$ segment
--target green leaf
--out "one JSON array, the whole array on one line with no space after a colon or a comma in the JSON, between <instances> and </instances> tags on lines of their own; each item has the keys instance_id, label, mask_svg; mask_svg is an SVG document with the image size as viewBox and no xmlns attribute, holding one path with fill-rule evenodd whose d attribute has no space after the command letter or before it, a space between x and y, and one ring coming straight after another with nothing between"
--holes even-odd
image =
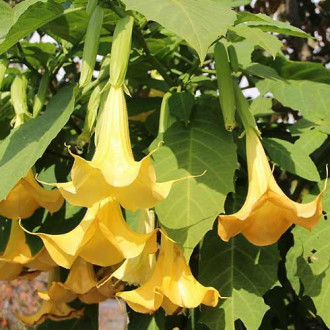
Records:
<instances>
[{"instance_id":1,"label":"green leaf","mask_svg":"<svg viewBox=\"0 0 330 330\"><path fill-rule=\"evenodd\" d=\"M330 327L330 316L327 302L329 298L330 284L330 225L329 221L324 220L321 218L319 224L310 232L302 227L298 226L293 229L294 239L295 243L287 255L286 260L287 276L297 293L300 291L300 281L303 286L305 295L309 295L312 298L318 313L326 324ZM330 189L327 189L322 200L324 209L329 215L330 211ZM317 196L309 195L307 199L304 199L304 202L308 202ZM323 188L324 182L319 185Z\"/></svg>"},{"instance_id":2,"label":"green leaf","mask_svg":"<svg viewBox=\"0 0 330 330\"><path fill-rule=\"evenodd\" d=\"M329 121L328 119L324 120L320 120L316 119L312 121L307 120L303 118L299 120L296 123L290 127L290 130L293 135L299 135L306 132L313 130L315 130L322 133L329 134L330 134L330 128Z\"/></svg>"},{"instance_id":3,"label":"green leaf","mask_svg":"<svg viewBox=\"0 0 330 330\"><path fill-rule=\"evenodd\" d=\"M86 12L85 8L73 8L67 10L59 17L45 25L42 28L45 32L52 36L61 38L70 42L74 44L78 43L82 39L85 34L89 20Z\"/></svg>"},{"instance_id":4,"label":"green leaf","mask_svg":"<svg viewBox=\"0 0 330 330\"><path fill-rule=\"evenodd\" d=\"M197 52L202 63L203 62L210 44L216 40L217 38L226 34L227 30L235 22L236 14L230 9L230 5L220 1L204 0L195 1L187 0L142 0L138 1L132 0L122 0L126 5L126 10L135 10L143 14L149 20L154 20L172 32L186 40Z\"/></svg>"},{"instance_id":5,"label":"green leaf","mask_svg":"<svg viewBox=\"0 0 330 330\"><path fill-rule=\"evenodd\" d=\"M244 68L244 72L263 78L281 80L281 78L276 71L272 68L268 66L257 63L250 63Z\"/></svg>"},{"instance_id":6,"label":"green leaf","mask_svg":"<svg viewBox=\"0 0 330 330\"><path fill-rule=\"evenodd\" d=\"M14 11L10 5L6 2L1 0L0 3L0 17L1 21L0 28L0 41L5 37L11 26L14 20Z\"/></svg>"},{"instance_id":7,"label":"green leaf","mask_svg":"<svg viewBox=\"0 0 330 330\"><path fill-rule=\"evenodd\" d=\"M246 67L247 65L251 63L251 57L253 52L255 48L255 45L250 40L244 39L239 41L232 43L236 51L239 63L242 67Z\"/></svg>"},{"instance_id":8,"label":"green leaf","mask_svg":"<svg viewBox=\"0 0 330 330\"><path fill-rule=\"evenodd\" d=\"M238 35L246 39L257 46L261 47L265 50L275 58L277 54L281 49L282 43L278 38L266 32L265 32L258 28L250 27L246 25L239 25L232 28L231 27L231 31L233 31Z\"/></svg>"},{"instance_id":9,"label":"green leaf","mask_svg":"<svg viewBox=\"0 0 330 330\"><path fill-rule=\"evenodd\" d=\"M294 145L304 150L305 153L309 155L319 148L326 141L328 137L327 134L324 133L317 130L308 130L301 134L299 139L296 141Z\"/></svg>"},{"instance_id":10,"label":"green leaf","mask_svg":"<svg viewBox=\"0 0 330 330\"><path fill-rule=\"evenodd\" d=\"M63 11L63 7L59 4L53 1L41 0L38 1L34 0L25 0L14 7L11 14L12 18L10 26L7 32L2 35L0 33L0 54L4 53L7 50L18 42L22 38L33 32L45 24L62 15ZM1 22L5 14L0 11L1 17Z\"/></svg>"},{"instance_id":11,"label":"green leaf","mask_svg":"<svg viewBox=\"0 0 330 330\"><path fill-rule=\"evenodd\" d=\"M0 196L0 200L3 200L18 181L25 176L28 171L42 155L50 143L56 136L68 120L74 108L74 103L73 86L69 85L60 90L51 100L47 107L45 114L35 119L29 121L23 125L11 131L10 135L6 137L0 145L0 175L1 179Z\"/></svg>"},{"instance_id":12,"label":"green leaf","mask_svg":"<svg viewBox=\"0 0 330 330\"><path fill-rule=\"evenodd\" d=\"M220 301L219 305L215 308L208 307L203 309L199 321L205 324L212 330L228 330L235 329L234 321L241 318L247 329L258 329L265 312L267 311L268 307L264 302L263 295L277 283L277 269L279 258L277 247L275 244L265 247L258 247L251 244L241 235L236 236L228 242L223 242L214 231L207 234L203 241L201 252L199 281L204 285L212 286L219 290L221 296L229 298Z\"/></svg>"},{"instance_id":13,"label":"green leaf","mask_svg":"<svg viewBox=\"0 0 330 330\"><path fill-rule=\"evenodd\" d=\"M242 23L247 26L256 27L264 31L271 32L305 38L311 38L311 36L305 32L300 29L293 26L288 23L279 21L280 20L274 20L270 17L264 14L258 13L260 14L254 14L247 12L238 13L238 19L235 23L237 24Z\"/></svg>"},{"instance_id":14,"label":"green leaf","mask_svg":"<svg viewBox=\"0 0 330 330\"><path fill-rule=\"evenodd\" d=\"M156 312L154 315L141 314L136 312L133 310L129 310L129 317L128 330L141 330L139 329L147 330L164 330L166 329L165 324L166 319L164 314L161 310Z\"/></svg>"},{"instance_id":15,"label":"green leaf","mask_svg":"<svg viewBox=\"0 0 330 330\"><path fill-rule=\"evenodd\" d=\"M21 42L21 44L26 60L32 65L36 68L45 67L47 67L47 65L56 52L56 45L52 43L47 43L41 42L39 43Z\"/></svg>"},{"instance_id":16,"label":"green leaf","mask_svg":"<svg viewBox=\"0 0 330 330\"><path fill-rule=\"evenodd\" d=\"M250 106L250 110L254 116L258 117L263 116L268 116L274 114L274 112L272 109L272 99L270 98L265 98L261 96L260 96L253 100Z\"/></svg>"},{"instance_id":17,"label":"green leaf","mask_svg":"<svg viewBox=\"0 0 330 330\"><path fill-rule=\"evenodd\" d=\"M330 84L330 73L328 69L324 65L320 63L306 62L300 62L290 61L283 56L278 57L274 63L274 66L279 73L281 77L285 79L298 80L309 80L322 83Z\"/></svg>"},{"instance_id":18,"label":"green leaf","mask_svg":"<svg viewBox=\"0 0 330 330\"><path fill-rule=\"evenodd\" d=\"M193 249L207 231L211 229L214 219L219 213L224 211L224 202L228 193L234 190L233 181L234 172L237 167L236 160L236 148L230 133L225 130L216 98L207 98L196 107L190 125L186 127L180 123L173 124L159 140L164 141L164 145L154 156L157 179L160 182L179 177L186 177L192 175L200 175L206 170L204 175L194 178L188 178L174 184L167 199L157 205L156 211L161 223L167 230L169 235L184 248L186 256L189 256ZM216 105L213 111L211 106Z\"/></svg>"},{"instance_id":19,"label":"green leaf","mask_svg":"<svg viewBox=\"0 0 330 330\"><path fill-rule=\"evenodd\" d=\"M272 161L291 173L295 174L301 177L311 181L320 181L320 177L317 169L314 163L308 155L308 153L302 148L299 145L293 144L287 141L273 138L266 138L268 139L263 139L263 143Z\"/></svg>"},{"instance_id":20,"label":"green leaf","mask_svg":"<svg viewBox=\"0 0 330 330\"><path fill-rule=\"evenodd\" d=\"M312 122L317 122L319 126L326 125L324 126L330 125L330 109L328 105L330 104L330 85L304 80L274 80L266 79L258 82L256 85L259 90L263 95L270 91L278 101L283 105L300 112L304 118Z\"/></svg>"},{"instance_id":21,"label":"green leaf","mask_svg":"<svg viewBox=\"0 0 330 330\"><path fill-rule=\"evenodd\" d=\"M171 113L178 118L182 120L187 124L188 124L194 103L194 95L188 92L181 92L179 93L173 93L170 97L168 101L168 105Z\"/></svg>"}]
</instances>

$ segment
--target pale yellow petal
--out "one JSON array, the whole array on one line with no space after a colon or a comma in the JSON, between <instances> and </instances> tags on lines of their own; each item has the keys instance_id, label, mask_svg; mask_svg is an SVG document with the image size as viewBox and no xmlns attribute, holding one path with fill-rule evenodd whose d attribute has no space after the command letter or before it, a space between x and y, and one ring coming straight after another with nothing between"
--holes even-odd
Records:
<instances>
[{"instance_id":1,"label":"pale yellow petal","mask_svg":"<svg viewBox=\"0 0 330 330\"><path fill-rule=\"evenodd\" d=\"M317 224L322 214L322 206L321 199L324 189L314 201L306 204L297 203L289 199L280 188L277 184L274 178L266 155L259 138L253 130L247 132L247 139L246 143L249 181L248 195L244 204L240 210L234 214L230 215L219 215L218 220L218 233L221 238L226 241L237 234L241 233L252 243L259 246L269 245L275 243L288 228L293 224L300 225L310 230Z\"/></svg>"},{"instance_id":2,"label":"pale yellow petal","mask_svg":"<svg viewBox=\"0 0 330 330\"><path fill-rule=\"evenodd\" d=\"M51 213L57 212L61 208L63 204L64 200L59 191L55 189L56 190L47 190L40 186L36 181L32 170L30 170L25 178L22 179L22 184L29 193L30 193L40 206L46 209Z\"/></svg>"},{"instance_id":3,"label":"pale yellow petal","mask_svg":"<svg viewBox=\"0 0 330 330\"><path fill-rule=\"evenodd\" d=\"M153 231L147 234L142 234L134 232L128 225L123 218L119 203L110 198L103 201L98 214L100 228L104 236L120 251L125 258L133 258L141 254L144 249L146 249L146 253L154 253L157 249L157 230Z\"/></svg>"},{"instance_id":4,"label":"pale yellow petal","mask_svg":"<svg viewBox=\"0 0 330 330\"><path fill-rule=\"evenodd\" d=\"M144 158L140 172L138 176L130 185L123 187L118 187L114 188L114 193L117 199L123 207L132 211L135 211L141 208L150 208L155 206L159 202L165 199L168 195L175 181L170 181L158 183L156 181L156 175L149 156Z\"/></svg>"},{"instance_id":5,"label":"pale yellow petal","mask_svg":"<svg viewBox=\"0 0 330 330\"><path fill-rule=\"evenodd\" d=\"M10 219L17 219L21 218L23 219L28 218L33 215L33 214L40 206L38 203L30 193L29 191L25 189L21 179L10 192L4 201L0 201L0 215L1 215Z\"/></svg>"},{"instance_id":6,"label":"pale yellow petal","mask_svg":"<svg viewBox=\"0 0 330 330\"><path fill-rule=\"evenodd\" d=\"M71 319L76 318L80 318L83 316L84 310L76 310L72 308L68 305L63 303L55 303L51 301L43 301L41 308L34 314L28 316L17 314L17 317L24 323L29 326L39 325L39 324L43 323L46 319L50 319L54 321L59 321Z\"/></svg>"},{"instance_id":7,"label":"pale yellow petal","mask_svg":"<svg viewBox=\"0 0 330 330\"><path fill-rule=\"evenodd\" d=\"M93 166L100 169L109 185L116 187L126 186L132 183L138 175L141 166L141 162L135 162L133 155L130 141L126 103L125 97L122 88L111 87L100 118L100 122L97 147L92 162Z\"/></svg>"},{"instance_id":8,"label":"pale yellow petal","mask_svg":"<svg viewBox=\"0 0 330 330\"><path fill-rule=\"evenodd\" d=\"M97 204L95 207L88 209L85 216L78 226L68 233L55 235L55 234L36 233L28 232L32 235L39 236L42 240L47 250L52 258L56 263L62 267L66 268L70 268L73 263L76 259L81 248L83 242L87 242L91 237L95 230L93 228L94 224L93 223L98 208Z\"/></svg>"},{"instance_id":9,"label":"pale yellow petal","mask_svg":"<svg viewBox=\"0 0 330 330\"><path fill-rule=\"evenodd\" d=\"M211 287L205 287L196 280L192 274L190 269L180 248L172 241L164 235L162 237L162 245L159 257L159 262L162 263L163 271L163 278L160 291L175 305L187 308L195 308L201 304L215 307L217 305L220 296L218 291Z\"/></svg>"}]
</instances>

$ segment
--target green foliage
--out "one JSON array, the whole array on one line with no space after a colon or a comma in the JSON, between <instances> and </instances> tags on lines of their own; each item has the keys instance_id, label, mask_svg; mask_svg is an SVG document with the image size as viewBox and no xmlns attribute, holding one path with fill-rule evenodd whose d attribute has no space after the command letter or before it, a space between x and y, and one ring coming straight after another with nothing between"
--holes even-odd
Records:
<instances>
[{"instance_id":1,"label":"green foliage","mask_svg":"<svg viewBox=\"0 0 330 330\"><path fill-rule=\"evenodd\" d=\"M287 141L282 140L278 139L264 139L263 143L266 149L269 154L272 161L291 173L311 181L319 181L320 179L319 174L315 165L304 148L304 146L300 147L299 148L299 144L293 144Z\"/></svg>"},{"instance_id":2,"label":"green foliage","mask_svg":"<svg viewBox=\"0 0 330 330\"><path fill-rule=\"evenodd\" d=\"M262 94L269 92L271 92L277 100L286 106L301 113L305 119L314 122L319 126L319 130L329 134L329 119L330 117L328 105L330 101L330 89L329 85L305 80L274 80L266 79L257 83L258 88Z\"/></svg>"},{"instance_id":3,"label":"green foliage","mask_svg":"<svg viewBox=\"0 0 330 330\"><path fill-rule=\"evenodd\" d=\"M44 115L29 121L25 124L13 130L9 136L0 143L0 175L2 178L2 183L0 191L0 200L4 199L19 179L25 176L28 171L42 155L49 144L63 127L68 120L74 108L73 86L67 86L60 91L57 95L53 97L46 110Z\"/></svg>"},{"instance_id":4,"label":"green foliage","mask_svg":"<svg viewBox=\"0 0 330 330\"><path fill-rule=\"evenodd\" d=\"M89 102L93 97L102 103L108 84L112 42L116 23L125 16L133 26L131 53L120 49L129 60L126 77L121 71L120 85L125 84L130 134L135 160L144 157L148 149L155 150L161 141L163 145L151 156L158 182L177 179L166 199L154 207L156 224L180 245L195 277L201 284L217 288L223 298L215 308L203 306L194 310L184 309L177 315L169 316L161 309L152 315L139 314L128 308L129 329L165 330L174 328L191 330L256 329L326 328L330 323L329 313L330 265L329 225L326 212L312 232L298 226L290 228L280 239L278 244L262 247L252 245L240 234L225 243L216 233L217 215L237 212L246 200L248 177L243 124L259 129L264 147L274 168L274 177L287 196L297 202L311 202L319 193L325 184L330 142L328 138L330 131L330 72L323 64L289 59L292 43L303 43L306 49L316 42L306 31L284 21L274 19L262 13L253 13L246 0L143 0L99 1L94 3L104 14L92 43L100 38L100 44L91 49L89 74L83 86L76 86L80 79L85 36L90 19L88 2L84 0L44 0L0 1L0 178L0 203L29 169L34 168L40 179L46 182L64 182L69 179L73 159L66 148L88 160L92 158L95 148L93 141L94 118L99 122L99 102ZM79 225L87 210L65 202L61 209L53 214L40 207L30 218L21 220L22 227L31 232L40 232L57 235L68 232ZM219 86L223 73L215 71L216 53L214 45L218 42L237 53L237 63L226 73L232 83L223 96L230 97L231 121L239 123L233 132L226 131L219 104ZM47 321L37 329L98 329L98 305L86 305L75 300L71 306L87 308L83 319L60 322ZM5 250L10 234L11 220L0 216L0 255ZM43 248L41 239L26 232L24 236L33 256ZM127 222L133 230L138 231L137 222L144 210L133 212L123 210ZM88 127L88 137L83 147L78 137L82 134L88 107L93 117ZM15 110L23 108L25 124L12 129ZM330 213L330 188L323 195L323 211ZM15 84L24 76L24 87L15 95ZM112 64L112 83L115 79L116 64ZM98 274L105 269L97 266L95 270ZM166 110L167 122L161 115ZM0 271L4 269L0 259Z\"/></svg>"},{"instance_id":5,"label":"green foliage","mask_svg":"<svg viewBox=\"0 0 330 330\"><path fill-rule=\"evenodd\" d=\"M216 309L210 308L203 308L199 322L206 324L211 330L230 329L235 329L235 321L241 319L248 329L257 329L267 309L262 296L277 283L277 267L279 259L279 254L276 245L265 247L257 247L250 244L244 237L240 236L231 239L229 243L221 241L215 233L211 232L205 236L202 244L199 277L202 284L209 286L213 286L218 289L220 293L225 298L220 303Z\"/></svg>"},{"instance_id":6,"label":"green foliage","mask_svg":"<svg viewBox=\"0 0 330 330\"><path fill-rule=\"evenodd\" d=\"M219 115L212 108L208 110L204 108L204 104L218 103L216 99L207 98L197 106L196 110L193 114L191 124L187 127L179 123L172 125L159 140L164 142L164 146L154 155L155 167L160 181L165 181L174 177L188 177L174 185L167 199L156 206L156 211L160 221L172 238L184 247L185 255L189 257L197 243L201 240L205 233L211 229L216 215L224 210L225 197L229 192L234 190L233 177L236 166L236 158L235 147L231 134L226 131Z\"/></svg>"},{"instance_id":7,"label":"green foliage","mask_svg":"<svg viewBox=\"0 0 330 330\"><path fill-rule=\"evenodd\" d=\"M330 326L330 316L328 312L327 302L329 298L328 293L330 289L330 248L329 235L330 227L326 218L320 220L319 224L311 233L304 229L299 227L294 228L293 232L294 236L294 245L290 250L286 259L287 275L296 292L302 292L303 295L307 295L312 298L318 313L323 319L326 324ZM325 212L330 213L330 191L328 188L323 198L323 207ZM313 194L308 196L303 202L311 201L315 197ZM324 182L319 185L323 188Z\"/></svg>"},{"instance_id":8,"label":"green foliage","mask_svg":"<svg viewBox=\"0 0 330 330\"><path fill-rule=\"evenodd\" d=\"M215 41L218 37L225 34L229 26L233 24L236 16L230 9L230 4L219 1L205 0L196 1L182 0L144 0L137 2L133 0L124 0L127 10L136 10L143 14L147 19L156 21L168 29L184 39L196 50L202 63L203 62L210 44Z\"/></svg>"},{"instance_id":9,"label":"green foliage","mask_svg":"<svg viewBox=\"0 0 330 330\"><path fill-rule=\"evenodd\" d=\"M17 43L20 39L26 36L42 26L60 16L63 12L63 7L55 2L44 0L26 0L17 5L13 9L8 5L1 2L1 18L6 16L6 20L2 26L0 32L0 55Z\"/></svg>"}]
</instances>

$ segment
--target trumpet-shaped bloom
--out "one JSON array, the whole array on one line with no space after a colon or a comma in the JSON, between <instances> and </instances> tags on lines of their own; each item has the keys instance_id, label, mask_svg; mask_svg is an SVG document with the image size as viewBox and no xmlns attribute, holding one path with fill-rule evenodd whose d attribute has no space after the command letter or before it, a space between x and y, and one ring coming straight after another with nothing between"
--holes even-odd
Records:
<instances>
[{"instance_id":1,"label":"trumpet-shaped bloom","mask_svg":"<svg viewBox=\"0 0 330 330\"><path fill-rule=\"evenodd\" d=\"M52 301L57 302L67 303L72 301L78 297L85 303L98 303L107 299L112 296L117 292L122 289L122 285L115 286L110 280L106 286L101 289L97 288L98 281L92 264L85 261L81 258L78 258L74 263L65 282L63 283L54 281L50 285L48 292L49 299Z\"/></svg>"},{"instance_id":2,"label":"trumpet-shaped bloom","mask_svg":"<svg viewBox=\"0 0 330 330\"><path fill-rule=\"evenodd\" d=\"M52 261L47 251L43 248L40 252L33 256L29 247L26 242L25 233L20 227L18 221L12 221L10 234L8 242L5 249L3 253L0 257L0 280L12 280L18 277L22 272L25 267L43 271L47 271L57 265Z\"/></svg>"},{"instance_id":3,"label":"trumpet-shaped bloom","mask_svg":"<svg viewBox=\"0 0 330 330\"><path fill-rule=\"evenodd\" d=\"M96 146L96 150L92 160L88 161L74 154L75 161L71 173L72 182L56 184L63 196L73 205L90 207L97 202L112 195L127 209L134 210L153 207L156 203L166 198L174 181L170 181L161 183L156 183L156 174L150 159L151 153L140 161L135 161L133 156L129 134L128 119L125 99L123 89L119 87L111 87L110 91L104 104L97 127Z\"/></svg>"},{"instance_id":4,"label":"trumpet-shaped bloom","mask_svg":"<svg viewBox=\"0 0 330 330\"><path fill-rule=\"evenodd\" d=\"M24 323L29 326L34 326L43 323L46 319L50 319L54 321L61 321L76 318L82 318L84 311L84 309L76 310L72 308L68 305L64 303L52 302L46 292L42 296L46 299L42 303L41 308L34 314L29 316L18 314L17 317Z\"/></svg>"},{"instance_id":5,"label":"trumpet-shaped bloom","mask_svg":"<svg viewBox=\"0 0 330 330\"><path fill-rule=\"evenodd\" d=\"M36 181L32 170L29 170L26 176L20 180L10 192L5 200L0 201L0 215L11 219L28 218L40 207L46 208L51 213L58 211L62 206L64 199L58 190L46 190L39 185Z\"/></svg>"},{"instance_id":6,"label":"trumpet-shaped bloom","mask_svg":"<svg viewBox=\"0 0 330 330\"><path fill-rule=\"evenodd\" d=\"M104 280L97 286L101 287L109 281L115 279L125 282L131 285L140 285L145 283L151 276L153 272L155 264L155 254L150 254L148 250L144 249L139 255L134 258L127 259L113 272L109 276L104 278ZM144 234L151 233L154 229L154 211L144 209L139 211L139 216L137 220L137 232Z\"/></svg>"},{"instance_id":7,"label":"trumpet-shaped bloom","mask_svg":"<svg viewBox=\"0 0 330 330\"><path fill-rule=\"evenodd\" d=\"M219 298L219 292L215 289L211 287L205 287L198 282L193 276L190 269L180 248L174 242L164 235L162 235L162 240L160 252L152 276L147 282L137 289L130 291L117 293L116 295L124 299L129 306L136 311L142 313L153 313L161 306L164 308L167 314L173 314L179 308L194 308L201 304L212 306L216 306Z\"/></svg>"},{"instance_id":8,"label":"trumpet-shaped bloom","mask_svg":"<svg viewBox=\"0 0 330 330\"><path fill-rule=\"evenodd\" d=\"M40 237L49 253L55 262L59 265L65 268L70 268L74 261L80 256L86 261L96 265L105 266L114 265L122 261L126 258L133 258L140 254L145 248L149 253L153 253L157 250L156 231L146 234L141 234L133 232L123 218L119 203L112 198L107 198L88 209L85 216L78 226L68 233L58 235L39 233L30 233Z\"/></svg>"},{"instance_id":9,"label":"trumpet-shaped bloom","mask_svg":"<svg viewBox=\"0 0 330 330\"><path fill-rule=\"evenodd\" d=\"M322 203L321 198L324 190L318 195L314 201L304 204L297 203L289 199L277 184L274 178L266 155L260 140L256 133L252 130L247 130L246 139L246 148L247 156L249 185L247 197L245 202L241 209L236 213L231 215L219 215L218 220L218 234L224 241L228 241L232 237L241 233L253 244L261 246L267 245L275 243L286 230L293 224L299 225L311 230L318 222L322 214Z\"/></svg>"}]
</instances>

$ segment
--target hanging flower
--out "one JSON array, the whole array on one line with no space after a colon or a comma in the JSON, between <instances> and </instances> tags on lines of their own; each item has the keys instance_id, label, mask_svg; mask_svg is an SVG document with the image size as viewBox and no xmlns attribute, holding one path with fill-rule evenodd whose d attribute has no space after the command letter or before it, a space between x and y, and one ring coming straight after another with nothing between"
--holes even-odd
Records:
<instances>
[{"instance_id":1,"label":"hanging flower","mask_svg":"<svg viewBox=\"0 0 330 330\"><path fill-rule=\"evenodd\" d=\"M133 258L127 259L113 272L97 285L100 289L102 286L115 279L125 282L131 285L140 285L145 283L151 276L153 272L155 264L155 255L151 253L145 248L139 255ZM146 234L150 233L154 231L154 211L143 209L139 211L139 216L137 220L137 232L142 234Z\"/></svg>"},{"instance_id":2,"label":"hanging flower","mask_svg":"<svg viewBox=\"0 0 330 330\"><path fill-rule=\"evenodd\" d=\"M161 305L168 314L173 314L180 308L194 308L202 304L210 306L216 306L219 298L219 292L215 289L211 287L204 287L194 278L181 250L175 243L163 234L160 252L152 275L150 279L140 287L135 290L117 293L116 296L120 297L125 300L130 307L137 312L142 313L154 313Z\"/></svg>"},{"instance_id":3,"label":"hanging flower","mask_svg":"<svg viewBox=\"0 0 330 330\"><path fill-rule=\"evenodd\" d=\"M11 230L8 242L4 251L0 257L0 280L11 280L15 279L23 272L24 268L29 268L38 270L43 271L47 271L57 265L52 261L47 251L43 248L40 252L33 256L29 247L26 242L25 233L20 227L18 221L12 221L11 226Z\"/></svg>"},{"instance_id":4,"label":"hanging flower","mask_svg":"<svg viewBox=\"0 0 330 330\"><path fill-rule=\"evenodd\" d=\"M74 154L75 161L71 172L72 182L55 184L59 189L65 199L69 201L73 205L90 207L95 203L110 196L114 196L124 208L134 211L140 208L149 208L154 206L158 202L166 198L171 188L174 181L163 182L161 183L156 182L156 173L150 159L151 153L140 161L135 161L133 156L129 134L128 120L127 115L126 103L122 87L111 87L110 91L106 100L97 126L96 149L93 159L88 161Z\"/></svg>"},{"instance_id":5,"label":"hanging flower","mask_svg":"<svg viewBox=\"0 0 330 330\"><path fill-rule=\"evenodd\" d=\"M48 296L51 301L62 303L67 303L72 301L78 297L81 300L86 303L98 303L116 295L114 294L123 288L122 284L114 285L110 280L107 285L100 288L96 287L99 282L95 273L93 265L85 261L81 258L77 258L72 267L65 282L56 281L49 283ZM45 299L42 294L41 297Z\"/></svg>"},{"instance_id":6,"label":"hanging flower","mask_svg":"<svg viewBox=\"0 0 330 330\"><path fill-rule=\"evenodd\" d=\"M253 244L261 246L267 245L275 243L286 230L293 224L299 225L311 230L318 222L322 214L322 203L321 199L326 187L312 202L305 204L296 203L288 198L277 184L274 178L266 155L258 136L253 129L246 130L246 146L247 156L249 185L247 198L243 206L237 213L230 215L219 215L218 220L218 234L224 241L228 241L232 237L241 233Z\"/></svg>"},{"instance_id":7,"label":"hanging flower","mask_svg":"<svg viewBox=\"0 0 330 330\"><path fill-rule=\"evenodd\" d=\"M60 209L64 201L63 197L58 190L46 190L39 185L36 181L32 170L29 170L26 176L20 180L10 192L5 200L0 201L0 215L12 219L23 219L32 216L36 209L40 207L46 208L49 212L54 213Z\"/></svg>"},{"instance_id":8,"label":"hanging flower","mask_svg":"<svg viewBox=\"0 0 330 330\"><path fill-rule=\"evenodd\" d=\"M44 245L55 262L59 265L65 268L70 268L75 260L80 256L86 261L95 265L106 266L114 265L122 261L126 258L133 258L140 254L144 249L150 253L154 253L157 249L157 244L156 240L157 230L147 234L139 234L132 231L124 219L122 215L119 203L110 197L94 205L88 209L85 216L78 226L68 233L58 235L41 233L29 233L38 236L43 240Z\"/></svg>"},{"instance_id":9,"label":"hanging flower","mask_svg":"<svg viewBox=\"0 0 330 330\"><path fill-rule=\"evenodd\" d=\"M51 301L47 293L43 293L43 297L45 298L42 303L41 307L35 314L26 316L26 315L17 314L17 317L25 324L29 326L33 326L41 324L47 319L55 321L60 321L67 320L75 318L81 318L84 313L84 309L76 310L72 308L68 305L64 303L60 303Z\"/></svg>"}]
</instances>

